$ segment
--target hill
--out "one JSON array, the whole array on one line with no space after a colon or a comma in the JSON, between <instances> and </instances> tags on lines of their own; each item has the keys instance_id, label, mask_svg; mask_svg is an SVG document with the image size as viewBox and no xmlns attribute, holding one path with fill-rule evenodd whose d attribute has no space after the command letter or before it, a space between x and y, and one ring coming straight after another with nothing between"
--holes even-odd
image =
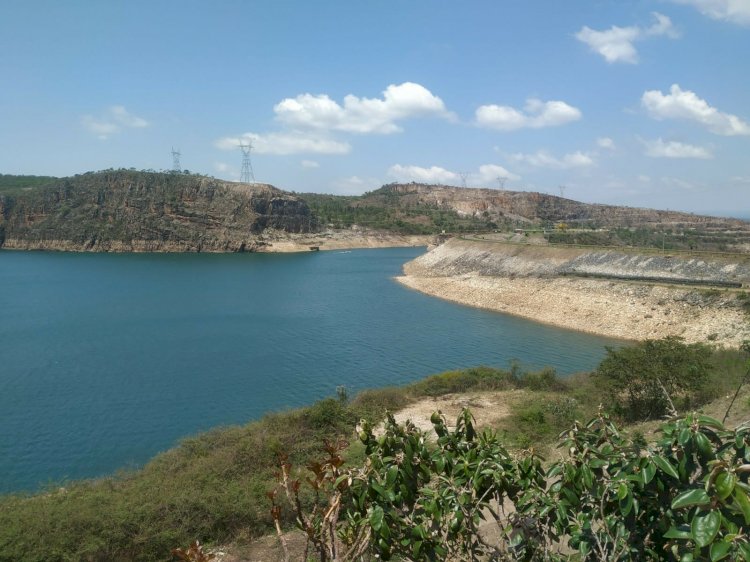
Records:
<instances>
[{"instance_id":1,"label":"hill","mask_svg":"<svg viewBox=\"0 0 750 562\"><path fill-rule=\"evenodd\" d=\"M41 176L0 176L0 246L9 249L47 249L85 251L297 251L315 248L426 244L428 239L402 238L411 235L429 235L518 229L543 231L547 241L559 243L656 246L668 249L694 249L747 251L750 247L750 222L678 212L584 203L547 194L418 184L390 184L358 197L286 192L266 184L245 184L185 173L138 172L132 169L85 173L64 179Z\"/></svg>"},{"instance_id":2,"label":"hill","mask_svg":"<svg viewBox=\"0 0 750 562\"><path fill-rule=\"evenodd\" d=\"M265 184L240 184L186 174L140 172L128 170L109 170L59 179L20 193L16 190L0 190L0 245L6 248L108 251L218 251L223 252L254 251L264 244L257 235L269 228L295 233L307 232L318 228L309 207L298 198Z\"/></svg>"}]
</instances>

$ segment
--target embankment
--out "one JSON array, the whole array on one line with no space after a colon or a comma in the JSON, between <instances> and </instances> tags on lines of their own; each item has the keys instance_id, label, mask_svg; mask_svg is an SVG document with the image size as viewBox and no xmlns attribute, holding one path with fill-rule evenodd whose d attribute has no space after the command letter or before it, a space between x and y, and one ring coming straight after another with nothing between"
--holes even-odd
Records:
<instances>
[{"instance_id":1,"label":"embankment","mask_svg":"<svg viewBox=\"0 0 750 562\"><path fill-rule=\"evenodd\" d=\"M404 285L428 294L463 304L503 312L562 327L618 338L637 340L673 335L682 337L688 342L714 341L721 344L736 347L750 337L750 322L746 306L750 281L750 257L697 255L640 254L636 252L507 244L491 241L453 239L405 265L404 276L396 278Z\"/></svg>"}]
</instances>

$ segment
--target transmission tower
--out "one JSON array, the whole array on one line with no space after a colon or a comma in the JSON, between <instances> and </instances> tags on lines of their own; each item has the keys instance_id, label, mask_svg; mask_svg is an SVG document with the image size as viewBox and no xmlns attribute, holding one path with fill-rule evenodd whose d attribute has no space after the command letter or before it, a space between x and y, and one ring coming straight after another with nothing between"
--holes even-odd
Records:
<instances>
[{"instance_id":1,"label":"transmission tower","mask_svg":"<svg viewBox=\"0 0 750 562\"><path fill-rule=\"evenodd\" d=\"M503 176L499 176L495 179L497 179L499 187L499 190L504 190L505 184L508 178Z\"/></svg>"},{"instance_id":2,"label":"transmission tower","mask_svg":"<svg viewBox=\"0 0 750 562\"><path fill-rule=\"evenodd\" d=\"M243 155L240 181L244 183L255 183L255 179L251 161L251 153L253 146L251 140L246 143L240 140L239 146Z\"/></svg>"},{"instance_id":3,"label":"transmission tower","mask_svg":"<svg viewBox=\"0 0 750 562\"><path fill-rule=\"evenodd\" d=\"M559 185L558 188L560 193L560 197L564 197L565 190L567 189L567 186L563 185Z\"/></svg>"},{"instance_id":4,"label":"transmission tower","mask_svg":"<svg viewBox=\"0 0 750 562\"><path fill-rule=\"evenodd\" d=\"M181 168L180 159L181 154L179 150L175 150L173 146L171 151L173 162L173 166L172 168L174 172L181 172Z\"/></svg>"},{"instance_id":5,"label":"transmission tower","mask_svg":"<svg viewBox=\"0 0 750 562\"><path fill-rule=\"evenodd\" d=\"M459 175L462 183L462 187L465 188L467 187L467 179L471 173L467 172L461 172L457 175Z\"/></svg>"}]
</instances>

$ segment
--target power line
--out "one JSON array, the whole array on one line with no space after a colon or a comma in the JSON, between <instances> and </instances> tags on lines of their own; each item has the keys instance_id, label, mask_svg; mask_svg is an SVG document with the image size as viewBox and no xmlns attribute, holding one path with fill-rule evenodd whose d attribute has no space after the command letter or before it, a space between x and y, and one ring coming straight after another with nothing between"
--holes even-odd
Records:
<instances>
[{"instance_id":1,"label":"power line","mask_svg":"<svg viewBox=\"0 0 750 562\"><path fill-rule=\"evenodd\" d=\"M246 143L240 140L239 147L243 155L240 181L244 183L255 183L255 179L251 161L252 142L251 140Z\"/></svg>"},{"instance_id":2,"label":"power line","mask_svg":"<svg viewBox=\"0 0 750 562\"><path fill-rule=\"evenodd\" d=\"M181 154L179 150L175 150L173 146L171 152L172 155L173 163L173 164L172 168L174 172L181 172L181 168L180 159Z\"/></svg>"}]
</instances>

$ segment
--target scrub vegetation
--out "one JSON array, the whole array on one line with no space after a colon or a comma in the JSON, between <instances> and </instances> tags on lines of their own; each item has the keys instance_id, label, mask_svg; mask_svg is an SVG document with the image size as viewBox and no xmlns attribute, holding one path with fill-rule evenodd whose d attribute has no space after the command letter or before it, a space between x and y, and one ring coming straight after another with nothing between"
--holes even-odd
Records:
<instances>
[{"instance_id":1,"label":"scrub vegetation","mask_svg":"<svg viewBox=\"0 0 750 562\"><path fill-rule=\"evenodd\" d=\"M746 373L746 356L743 352L685 345L675 339L610 350L598 372L559 379L551 369L530 373L513 364L510 369L479 367L432 376L407 386L364 391L350 400L344 390L307 408L269 415L245 426L219 429L187 439L138 470L96 480L55 484L36 494L15 494L0 498L0 561L113 560L171 560L170 549L199 540L208 544L242 543L274 530L274 515L283 529L294 527L295 509L276 499L277 510L272 510L267 494L277 486L281 459L291 467L319 466L317 478L328 478L325 467L333 455L342 459L335 470L360 472L369 466L366 484L358 484L365 503L353 504L353 490L342 496L341 517L350 509L370 531L366 552L404 555L422 539L421 553L411 550L409 556L428 560L436 545L418 537L394 536L387 549L377 540L384 527L403 534L411 520L392 521L395 511L413 517L394 498L388 506L372 501L377 489L368 487L380 478L392 478L395 449L389 454L383 447L405 448L418 434L387 420L385 442L369 432L385 419L386 411L396 411L419 399L473 391L513 391L519 396L511 405L511 414L493 427L495 437L482 437L467 411L454 431L440 415L432 420L444 425L437 444L428 440L420 447L430 474L414 481L413 495L435 479L439 465L431 465L435 452L454 450L456 455L474 450L504 470L524 472L538 495L548 464L539 457L520 454L532 444L537 452L554 451L560 433L577 427L576 454L563 462L580 468L582 460L630 449L652 433L657 413L649 408L637 417L653 420L631 428L630 438L607 428L619 420L618 408L627 408L627 392L602 393L602 377L608 378L608 361L658 361L661 351L676 359L700 353L706 369L700 377L691 378L690 401L683 403L693 409L734 392ZM654 488L675 478L656 464L657 475L642 483L628 477L641 461L632 456L618 465L618 485L607 487L605 504L615 510L606 517L621 518L627 528L644 523L633 511L617 512L620 501L638 500L644 488L664 500L665 495ZM693 440L704 434L713 452L700 459L719 459L718 447L727 439L725 430L695 419L677 425L663 438L678 439L686 426ZM731 507L732 498L746 487L746 474L735 471L734 460L725 472L734 484L728 495L714 491L715 476L706 493ZM299 488L300 508L307 514L327 499L304 485ZM682 515L700 517L713 530L714 510L704 510L705 497ZM683 491L702 489L705 472L697 480L692 467L679 477ZM592 472L571 475L565 486L580 486L603 475L601 466ZM615 416L613 420L597 414L603 396L607 396ZM554 515L558 528L584 505L572 502L568 514ZM730 543L731 525L723 519L715 535ZM501 477L483 500L509 490ZM421 513L420 517L435 517L450 526L443 503L436 514ZM733 409L746 415L750 407L743 393ZM474 544L469 536L453 535L452 544ZM590 549L595 547L582 528L576 548L587 541ZM359 440L354 437L357 423L367 419ZM630 534L612 549L636 540ZM578 495L577 501L594 501L593 496ZM611 449L603 450L606 439L615 440ZM675 470L681 470L677 459L668 459ZM734 522L738 516L733 510L725 519ZM346 447L336 445L344 440L354 442ZM676 529L684 534L682 518ZM649 356L633 352L648 349ZM458 456L451 461L458 471ZM574 421L593 419L588 425ZM613 501L611 493L623 495ZM683 551L691 539L684 538ZM328 442L329 453L321 453Z\"/></svg>"}]
</instances>

